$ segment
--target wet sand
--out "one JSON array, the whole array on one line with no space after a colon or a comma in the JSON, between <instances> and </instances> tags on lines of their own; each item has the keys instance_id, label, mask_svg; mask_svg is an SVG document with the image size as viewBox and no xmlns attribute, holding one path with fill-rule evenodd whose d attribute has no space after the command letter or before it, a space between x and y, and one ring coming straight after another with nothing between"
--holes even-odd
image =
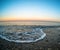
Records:
<instances>
[{"instance_id":1,"label":"wet sand","mask_svg":"<svg viewBox=\"0 0 60 50\"><path fill-rule=\"evenodd\" d=\"M46 37L43 39L39 41L30 43L18 43L10 42L0 38L0 50L60 50L60 27L49 27L45 28L42 28L45 33L46 33Z\"/></svg>"}]
</instances>

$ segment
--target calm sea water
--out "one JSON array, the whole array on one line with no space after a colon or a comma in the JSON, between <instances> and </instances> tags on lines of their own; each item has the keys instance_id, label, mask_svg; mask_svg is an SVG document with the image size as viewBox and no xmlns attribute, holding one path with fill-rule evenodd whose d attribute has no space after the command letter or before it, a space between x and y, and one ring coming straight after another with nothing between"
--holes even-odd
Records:
<instances>
[{"instance_id":1,"label":"calm sea water","mask_svg":"<svg viewBox=\"0 0 60 50\"><path fill-rule=\"evenodd\" d=\"M58 22L0 22L0 25L60 25L60 23Z\"/></svg>"}]
</instances>

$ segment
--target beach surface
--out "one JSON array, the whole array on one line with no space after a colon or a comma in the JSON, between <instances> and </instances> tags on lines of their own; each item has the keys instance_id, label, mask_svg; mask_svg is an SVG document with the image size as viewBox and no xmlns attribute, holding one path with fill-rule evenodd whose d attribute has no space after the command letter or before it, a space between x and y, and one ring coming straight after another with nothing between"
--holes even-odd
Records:
<instances>
[{"instance_id":1,"label":"beach surface","mask_svg":"<svg viewBox=\"0 0 60 50\"><path fill-rule=\"evenodd\" d=\"M0 49L3 50L59 50L60 48L60 26L34 26L34 28L37 27L39 27L43 29L43 33L44 31L46 33L46 37L43 39L39 40L35 42L27 43L21 43L11 42L10 40L10 42L4 39L0 38Z\"/></svg>"}]
</instances>

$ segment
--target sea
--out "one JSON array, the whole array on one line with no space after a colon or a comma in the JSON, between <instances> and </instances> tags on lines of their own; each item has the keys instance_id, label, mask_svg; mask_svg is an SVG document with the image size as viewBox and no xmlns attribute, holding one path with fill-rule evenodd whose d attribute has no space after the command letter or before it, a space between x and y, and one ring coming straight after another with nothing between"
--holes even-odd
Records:
<instances>
[{"instance_id":1,"label":"sea","mask_svg":"<svg viewBox=\"0 0 60 50\"><path fill-rule=\"evenodd\" d=\"M44 32L43 31L43 30L40 26L60 26L60 22L28 22L24 21L26 22L0 22L0 38L4 39L11 42L21 43L25 43L36 42L39 40L44 39L46 37L46 33ZM37 27L35 26L39 26L40 27Z\"/></svg>"},{"instance_id":2,"label":"sea","mask_svg":"<svg viewBox=\"0 0 60 50\"><path fill-rule=\"evenodd\" d=\"M33 21L35 22L30 21L32 22L26 21L28 22L24 21L26 22L0 22L0 25L43 25L50 26L48 25L52 26L53 24L53 26L58 25L56 26L60 25L60 22L39 22Z\"/></svg>"}]
</instances>

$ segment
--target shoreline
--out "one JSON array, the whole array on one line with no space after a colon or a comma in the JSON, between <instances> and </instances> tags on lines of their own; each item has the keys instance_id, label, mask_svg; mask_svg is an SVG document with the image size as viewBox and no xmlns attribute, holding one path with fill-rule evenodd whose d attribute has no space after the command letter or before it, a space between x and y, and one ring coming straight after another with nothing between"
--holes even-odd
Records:
<instances>
[{"instance_id":1,"label":"shoreline","mask_svg":"<svg viewBox=\"0 0 60 50\"><path fill-rule=\"evenodd\" d=\"M12 42L5 40L1 38L0 39L0 49L3 50L30 50L28 49L33 50L38 50L42 49L40 50L49 49L55 50L53 49L57 50L58 49L59 50L60 48L60 27L54 27L52 28L43 28L43 32L47 33L46 34L46 37L44 39L40 40L36 41L38 42L26 43L20 43Z\"/></svg>"},{"instance_id":2,"label":"shoreline","mask_svg":"<svg viewBox=\"0 0 60 50\"><path fill-rule=\"evenodd\" d=\"M35 40L26 40L28 41L22 40L24 41L16 40L10 40L4 36L0 35L1 38L11 42L22 43L27 43L36 42L40 40L44 39L45 35L46 37L46 33L44 33L42 29L40 29L41 33L42 34L40 38L38 38Z\"/></svg>"}]
</instances>

